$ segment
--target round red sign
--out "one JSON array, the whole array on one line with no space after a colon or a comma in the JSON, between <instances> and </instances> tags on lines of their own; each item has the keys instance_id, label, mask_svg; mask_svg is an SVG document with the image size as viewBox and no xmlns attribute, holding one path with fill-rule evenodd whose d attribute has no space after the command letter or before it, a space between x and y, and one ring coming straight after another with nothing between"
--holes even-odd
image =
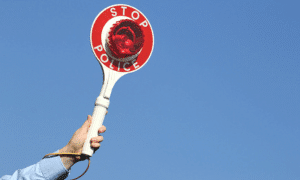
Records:
<instances>
[{"instance_id":1,"label":"round red sign","mask_svg":"<svg viewBox=\"0 0 300 180\"><path fill-rule=\"evenodd\" d=\"M96 57L101 64L112 70L119 72L133 72L144 66L150 57L154 46L154 38L152 29L150 24L146 17L137 9L127 5L119 4L108 7L98 14L93 23L90 34L91 46ZM116 45L112 45L112 43L116 43Z\"/></svg>"}]
</instances>

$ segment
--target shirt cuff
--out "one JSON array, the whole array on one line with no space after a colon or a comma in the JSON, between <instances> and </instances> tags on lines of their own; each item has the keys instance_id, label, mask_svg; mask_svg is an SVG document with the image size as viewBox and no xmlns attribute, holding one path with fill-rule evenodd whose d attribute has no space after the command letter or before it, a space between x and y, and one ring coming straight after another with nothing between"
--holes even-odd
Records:
<instances>
[{"instance_id":1,"label":"shirt cuff","mask_svg":"<svg viewBox=\"0 0 300 180\"><path fill-rule=\"evenodd\" d=\"M61 156L50 156L46 157L39 162L41 170L41 171L46 179L52 180L53 179L57 179L63 176L65 178L67 177L69 172L64 166L60 157ZM54 152L57 153L58 151Z\"/></svg>"}]
</instances>

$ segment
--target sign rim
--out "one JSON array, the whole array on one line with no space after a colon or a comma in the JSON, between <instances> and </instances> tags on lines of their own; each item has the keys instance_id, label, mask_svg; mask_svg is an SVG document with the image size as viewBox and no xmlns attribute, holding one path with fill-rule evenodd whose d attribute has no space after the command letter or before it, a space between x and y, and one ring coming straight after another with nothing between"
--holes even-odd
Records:
<instances>
[{"instance_id":1,"label":"sign rim","mask_svg":"<svg viewBox=\"0 0 300 180\"><path fill-rule=\"evenodd\" d=\"M90 32L90 44L93 52L98 62L100 63L102 68L105 67L111 70L119 73L123 73L125 74L134 72L140 69L144 66L146 65L150 58L152 54L154 47L154 36L152 27L148 19L141 11L134 7L126 4L115 4L110 6L109 6L104 9L99 13L98 14L95 18L92 24ZM132 8L136 10L144 16L147 21L150 28L153 41L153 44L149 55L147 59L138 69L134 69L130 71L121 72L123 71L117 71L113 69L108 68L97 56L94 49L92 42L92 32L96 21L101 14L105 11L110 8L114 7L117 6L127 6ZM107 55L107 53L104 49L102 42L101 44L106 55Z\"/></svg>"}]
</instances>

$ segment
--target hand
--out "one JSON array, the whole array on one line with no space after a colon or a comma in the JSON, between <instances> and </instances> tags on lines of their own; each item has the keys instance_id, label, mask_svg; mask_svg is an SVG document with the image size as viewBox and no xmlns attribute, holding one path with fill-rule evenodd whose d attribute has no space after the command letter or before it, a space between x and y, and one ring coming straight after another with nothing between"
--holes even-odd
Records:
<instances>
[{"instance_id":1,"label":"hand","mask_svg":"<svg viewBox=\"0 0 300 180\"><path fill-rule=\"evenodd\" d=\"M89 114L87 119L82 126L75 132L70 140L66 146L60 150L59 149L59 153L76 153L80 154L82 151L83 146L87 137L88 131L92 121L92 118ZM85 160L87 157L85 155L71 156L67 156L61 155L62 161L66 168L68 169L77 162L80 161ZM100 136L94 137L91 140L91 147L95 149L95 151L99 149L100 145L100 142L104 141L103 140L103 136L98 135ZM107 127L103 126L99 128L98 133L102 133L106 131L106 128Z\"/></svg>"}]
</instances>

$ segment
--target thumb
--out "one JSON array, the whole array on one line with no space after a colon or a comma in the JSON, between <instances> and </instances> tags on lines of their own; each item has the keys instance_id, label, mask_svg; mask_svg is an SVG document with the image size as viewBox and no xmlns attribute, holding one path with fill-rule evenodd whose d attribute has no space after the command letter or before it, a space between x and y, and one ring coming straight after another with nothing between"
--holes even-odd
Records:
<instances>
[{"instance_id":1,"label":"thumb","mask_svg":"<svg viewBox=\"0 0 300 180\"><path fill-rule=\"evenodd\" d=\"M86 132L88 132L90 126L92 121L92 118L89 114L87 118L87 119L82 126L82 129Z\"/></svg>"}]
</instances>

